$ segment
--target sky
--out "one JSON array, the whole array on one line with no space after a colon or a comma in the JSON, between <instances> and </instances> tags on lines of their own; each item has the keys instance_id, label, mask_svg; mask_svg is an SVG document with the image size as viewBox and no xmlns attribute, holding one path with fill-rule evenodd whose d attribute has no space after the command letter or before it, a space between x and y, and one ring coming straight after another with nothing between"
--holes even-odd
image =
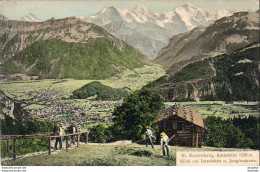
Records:
<instances>
[{"instance_id":1,"label":"sky","mask_svg":"<svg viewBox=\"0 0 260 172\"><path fill-rule=\"evenodd\" d=\"M46 0L0 0L0 14L4 15L10 19L14 20L18 20L30 13L35 14L38 18L42 20L46 20L52 18L61 18L73 16L87 16L98 12L107 6L112 5L118 8L124 8L131 9L138 5L144 5L152 11L157 12L162 12L169 11L175 8L184 4L184 3L188 3L200 8L209 9L221 9L246 10L254 10L254 11L259 9L259 0L151 0L109 0L111 1L95 0L97 1L89 0L74 1L68 0L54 0L50 1Z\"/></svg>"}]
</instances>

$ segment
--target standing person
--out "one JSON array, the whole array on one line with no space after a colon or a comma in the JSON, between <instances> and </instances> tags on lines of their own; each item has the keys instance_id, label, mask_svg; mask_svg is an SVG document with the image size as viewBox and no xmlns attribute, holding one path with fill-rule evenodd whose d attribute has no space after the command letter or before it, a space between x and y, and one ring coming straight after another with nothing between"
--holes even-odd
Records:
<instances>
[{"instance_id":1,"label":"standing person","mask_svg":"<svg viewBox=\"0 0 260 172\"><path fill-rule=\"evenodd\" d=\"M146 126L147 130L146 131L146 146L147 148L149 143L150 143L152 148L153 149L154 149L153 144L153 139L152 141L153 135L153 133L149 126Z\"/></svg>"},{"instance_id":2,"label":"standing person","mask_svg":"<svg viewBox=\"0 0 260 172\"><path fill-rule=\"evenodd\" d=\"M164 157L165 155L169 156L169 145L168 147L169 137L165 134L167 133L162 132L161 135L161 144L163 152Z\"/></svg>"},{"instance_id":3,"label":"standing person","mask_svg":"<svg viewBox=\"0 0 260 172\"><path fill-rule=\"evenodd\" d=\"M65 124L61 123L60 123L55 132L55 135L60 136L64 135L63 134L63 130L62 126ZM62 148L62 138L60 137L56 137L55 146L55 150L57 150L57 145L59 141L60 151Z\"/></svg>"},{"instance_id":4,"label":"standing person","mask_svg":"<svg viewBox=\"0 0 260 172\"><path fill-rule=\"evenodd\" d=\"M73 134L77 132L77 126L76 128L77 124L78 123L74 123L74 124L70 126L70 133L72 134L73 132ZM74 136L71 136L71 143L74 144L75 144L76 135L72 135Z\"/></svg>"}]
</instances>

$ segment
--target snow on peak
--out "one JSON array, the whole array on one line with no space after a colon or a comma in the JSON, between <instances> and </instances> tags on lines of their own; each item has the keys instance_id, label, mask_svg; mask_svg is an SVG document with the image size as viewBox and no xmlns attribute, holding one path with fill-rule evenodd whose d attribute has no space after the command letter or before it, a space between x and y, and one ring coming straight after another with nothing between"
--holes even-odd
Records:
<instances>
[{"instance_id":1,"label":"snow on peak","mask_svg":"<svg viewBox=\"0 0 260 172\"><path fill-rule=\"evenodd\" d=\"M36 17L33 13L30 13L24 17L23 17L19 20L23 21L34 22L41 22L41 20Z\"/></svg>"},{"instance_id":2,"label":"snow on peak","mask_svg":"<svg viewBox=\"0 0 260 172\"><path fill-rule=\"evenodd\" d=\"M172 10L167 12L155 12L151 11L143 5L139 5L132 9L120 9L113 6L109 6L105 8L98 13L91 16L85 17L85 20L99 25L107 29L107 30L121 39L125 40L132 45L140 49L152 57L155 57L158 50L164 46L167 46L168 40L172 35L182 33L190 30L198 26L207 26L211 24L216 20L222 17L233 14L228 10L224 12L209 10L198 8L190 4L185 4ZM153 51L151 47L156 47ZM144 44L144 40L148 42Z\"/></svg>"},{"instance_id":3,"label":"snow on peak","mask_svg":"<svg viewBox=\"0 0 260 172\"><path fill-rule=\"evenodd\" d=\"M108 6L102 10L101 9L101 13L104 13L102 14L107 13L118 13L118 9L115 7L111 5Z\"/></svg>"},{"instance_id":4,"label":"snow on peak","mask_svg":"<svg viewBox=\"0 0 260 172\"><path fill-rule=\"evenodd\" d=\"M132 9L133 12L144 14L150 11L143 5L139 5Z\"/></svg>"},{"instance_id":5,"label":"snow on peak","mask_svg":"<svg viewBox=\"0 0 260 172\"><path fill-rule=\"evenodd\" d=\"M187 3L183 3L185 4L181 7L188 9L193 9L191 8L195 9L199 9L197 7L193 6L194 5Z\"/></svg>"}]
</instances>

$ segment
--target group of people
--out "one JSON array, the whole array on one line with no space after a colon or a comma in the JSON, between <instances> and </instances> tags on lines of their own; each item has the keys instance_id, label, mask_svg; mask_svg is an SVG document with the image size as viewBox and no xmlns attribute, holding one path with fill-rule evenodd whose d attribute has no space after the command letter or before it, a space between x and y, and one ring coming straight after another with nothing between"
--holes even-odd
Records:
<instances>
[{"instance_id":1,"label":"group of people","mask_svg":"<svg viewBox=\"0 0 260 172\"><path fill-rule=\"evenodd\" d=\"M61 137L56 137L55 146L55 150L57 150L58 142L59 144L59 148L62 149L62 136L65 135L65 129L63 128L64 124L62 123L60 123L57 127L57 125L55 126L53 131L54 135L55 136L59 136ZM76 133L78 132L77 123L73 123L73 124L69 126L67 132L71 134ZM76 135L72 135L70 138L72 144L75 144L76 139Z\"/></svg>"},{"instance_id":2,"label":"group of people","mask_svg":"<svg viewBox=\"0 0 260 172\"><path fill-rule=\"evenodd\" d=\"M170 154L169 146L168 144L170 140L168 136L167 136L165 132L163 132L159 135L161 136L160 142L164 157L165 156L167 155L168 157ZM146 146L147 148L149 143L150 144L153 150L154 148L153 143L154 135L151 129L151 127L147 126L146 125L147 130L146 128L146 139L145 137L146 142Z\"/></svg>"},{"instance_id":3,"label":"group of people","mask_svg":"<svg viewBox=\"0 0 260 172\"><path fill-rule=\"evenodd\" d=\"M55 150L57 150L57 147L59 143L59 148L62 149L62 136L65 135L65 130L64 125L65 124L61 123L57 126L57 125L55 126L53 131L55 136L59 136L61 137L56 137L55 146ZM163 132L159 135L161 136L160 142L162 150L164 156L169 156L170 154L169 146L168 144L170 140L168 136L167 136L165 132ZM146 135L145 139L146 143L146 147L148 147L148 144L150 144L153 150L154 148L153 141L154 137L153 130L152 132L151 127L147 126L146 127ZM77 123L73 123L68 127L67 132L71 134L76 133L78 132ZM70 138L72 144L75 144L76 139L76 135L72 135Z\"/></svg>"}]
</instances>

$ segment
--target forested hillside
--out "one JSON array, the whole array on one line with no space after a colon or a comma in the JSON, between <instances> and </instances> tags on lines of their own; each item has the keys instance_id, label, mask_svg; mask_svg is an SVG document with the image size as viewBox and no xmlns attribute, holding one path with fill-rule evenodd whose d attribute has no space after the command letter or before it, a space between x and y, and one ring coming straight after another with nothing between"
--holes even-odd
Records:
<instances>
[{"instance_id":1,"label":"forested hillside","mask_svg":"<svg viewBox=\"0 0 260 172\"><path fill-rule=\"evenodd\" d=\"M202 100L212 100L235 101L255 101L258 99L259 87L259 82L257 77L259 61L259 44L255 43L255 44L230 54L221 55L190 64L175 74L169 76L165 76L147 85L155 89L169 101Z\"/></svg>"},{"instance_id":2,"label":"forested hillside","mask_svg":"<svg viewBox=\"0 0 260 172\"><path fill-rule=\"evenodd\" d=\"M53 19L38 23L32 22L12 21L0 20L0 48L1 74L7 75L16 74L21 74L29 76L36 76L40 79L53 78L98 79L102 79L110 77L120 72L125 68L130 68L139 67L143 65L147 57L138 50L115 37L100 27L96 25L74 18L66 18L57 20Z\"/></svg>"}]
</instances>

